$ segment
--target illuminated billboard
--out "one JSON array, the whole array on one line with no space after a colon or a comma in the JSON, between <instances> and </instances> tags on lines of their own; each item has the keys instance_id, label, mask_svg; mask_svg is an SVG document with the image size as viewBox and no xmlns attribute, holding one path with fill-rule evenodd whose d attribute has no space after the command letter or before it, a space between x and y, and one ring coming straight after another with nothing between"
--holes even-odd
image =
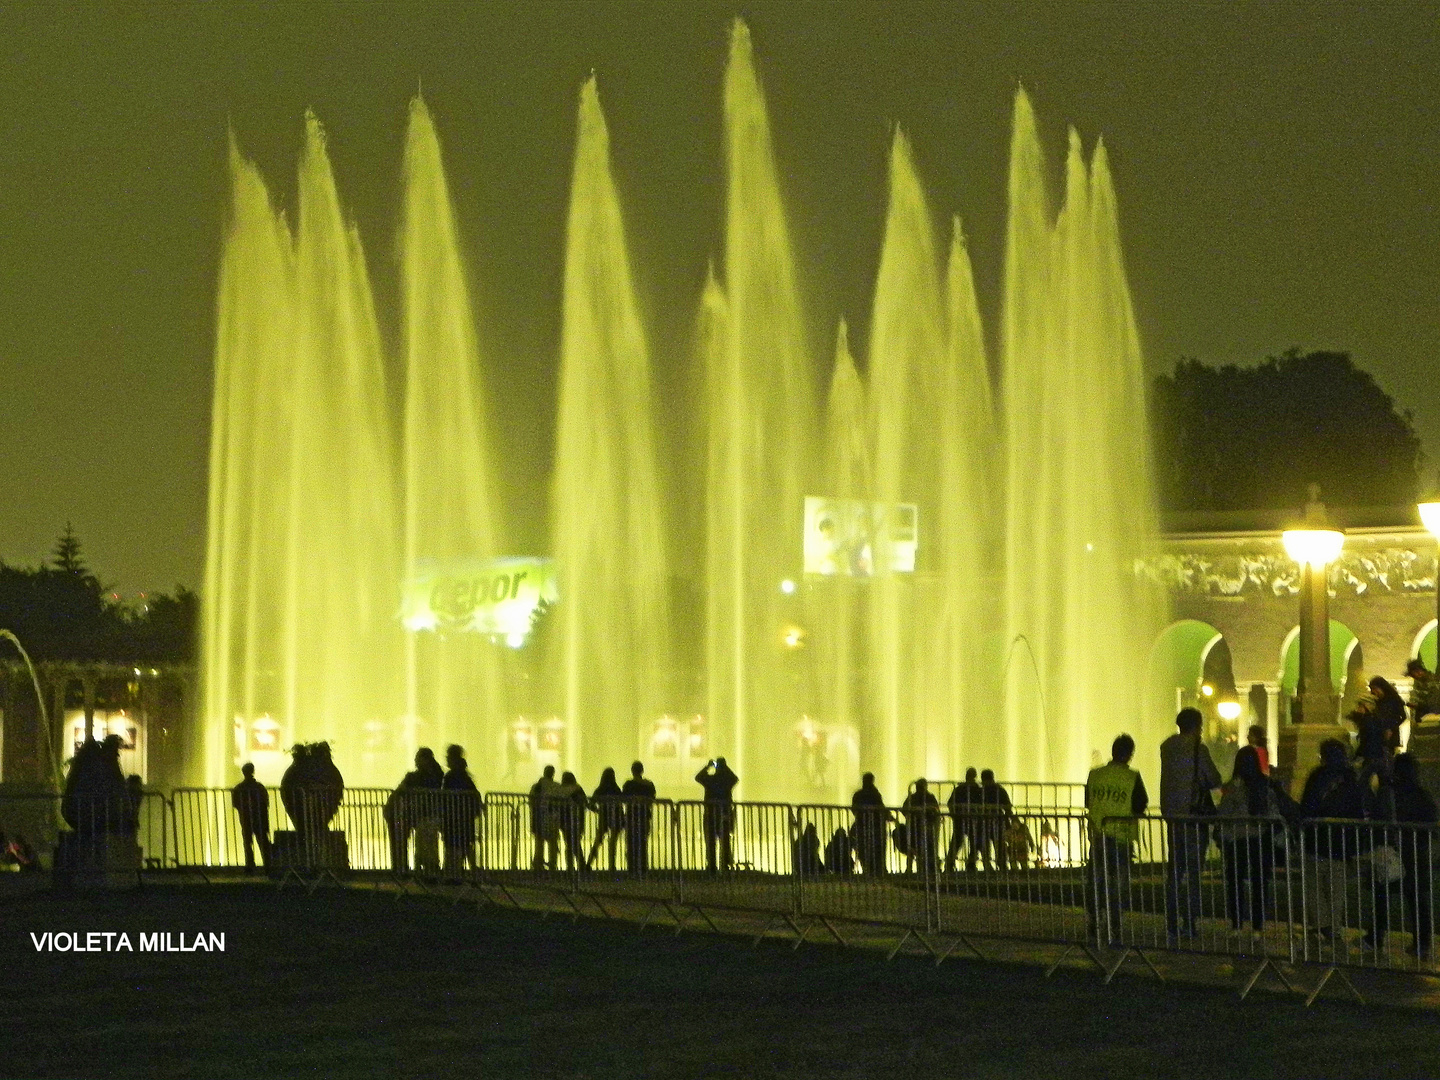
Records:
<instances>
[{"instance_id":1,"label":"illuminated billboard","mask_svg":"<svg viewBox=\"0 0 1440 1080\"><path fill-rule=\"evenodd\" d=\"M468 559L418 559L413 574L405 584L402 606L402 624L411 631L472 632L504 640L513 647L520 647L528 636L537 607L555 602L557 594L553 560L535 557L515 557L490 560Z\"/></svg>"},{"instance_id":2,"label":"illuminated billboard","mask_svg":"<svg viewBox=\"0 0 1440 1080\"><path fill-rule=\"evenodd\" d=\"M807 575L869 577L877 573L877 562L888 551L888 568L893 572L913 572L918 538L918 517L916 504L889 504L850 499L807 496L804 502L804 570Z\"/></svg>"}]
</instances>

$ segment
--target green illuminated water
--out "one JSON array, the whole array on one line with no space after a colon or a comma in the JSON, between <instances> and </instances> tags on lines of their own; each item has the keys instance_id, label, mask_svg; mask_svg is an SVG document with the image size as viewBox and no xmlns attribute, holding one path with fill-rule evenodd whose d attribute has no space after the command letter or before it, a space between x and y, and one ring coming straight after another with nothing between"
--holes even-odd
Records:
<instances>
[{"instance_id":1,"label":"green illuminated water","mask_svg":"<svg viewBox=\"0 0 1440 1080\"><path fill-rule=\"evenodd\" d=\"M577 771L585 783L640 756L672 794L694 795L689 776L705 757L727 755L747 797L834 801L871 769L892 799L917 775L956 777L970 764L1033 779L1078 779L1120 728L1155 742L1116 701L1137 700L1159 610L1132 572L1155 538L1140 350L1128 294L1107 155L1071 137L1059 210L1049 204L1045 156L1027 95L1016 95L1001 309L989 356L968 248L958 217L943 235L907 138L896 132L867 341L854 341L840 320L825 397L820 397L822 356L811 349L762 82L748 29L734 24L724 85L725 192L721 254L699 293L693 398L681 405L691 462L658 429L651 346L636 287L604 113L593 76L581 89L565 246L548 550L510 551L491 460L488 388L504 379L504 363L483 355L434 119L414 101L406 144L395 356L385 356L360 238L344 216L319 122L308 118L294 224L276 210L258 170L232 150L232 206L220 274L202 654L204 733L193 754L195 779L224 784L247 757L272 781L286 762L253 744L257 721L273 722L277 745L327 737L351 782L394 783L417 745L462 742L483 785L525 787L547 760ZM467 631L462 620L401 627L401 585L416 567L539 554L554 558L560 600L534 637ZM876 537L870 576L805 576L801 549L806 495L918 508L914 571L892 570L888 541ZM699 609L672 609L678 568L691 575ZM547 749L517 752L514 730L560 732ZM678 752L659 757L669 730L682 732Z\"/></svg>"}]
</instances>

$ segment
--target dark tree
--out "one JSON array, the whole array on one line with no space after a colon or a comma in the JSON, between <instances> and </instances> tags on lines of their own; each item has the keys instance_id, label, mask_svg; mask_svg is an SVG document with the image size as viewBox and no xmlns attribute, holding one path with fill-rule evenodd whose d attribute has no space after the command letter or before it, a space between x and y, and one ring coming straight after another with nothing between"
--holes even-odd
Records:
<instances>
[{"instance_id":1,"label":"dark tree","mask_svg":"<svg viewBox=\"0 0 1440 1080\"><path fill-rule=\"evenodd\" d=\"M80 541L74 532L72 524L67 522L64 531L57 541L52 560L54 567L59 570L79 576L85 576L88 571L84 563Z\"/></svg>"},{"instance_id":2,"label":"dark tree","mask_svg":"<svg viewBox=\"0 0 1440 1080\"><path fill-rule=\"evenodd\" d=\"M1307 484L1319 483L1326 503L1339 506L1397 506L1417 500L1421 451L1409 411L1401 413L1368 373L1356 367L1347 353L1315 352L1304 355L1292 349L1253 368L1210 367L1190 358L1177 364L1174 374L1156 377L1150 403L1160 499L1165 510L1210 511L1295 508L1305 502Z\"/></svg>"},{"instance_id":3,"label":"dark tree","mask_svg":"<svg viewBox=\"0 0 1440 1080\"><path fill-rule=\"evenodd\" d=\"M180 586L173 595L155 595L143 610L134 610L110 598L104 585L83 563L80 542L68 525L56 545L52 564L30 569L0 564L0 626L16 633L34 660L77 661L108 661L120 663L182 663L194 660L198 610L196 595Z\"/></svg>"}]
</instances>

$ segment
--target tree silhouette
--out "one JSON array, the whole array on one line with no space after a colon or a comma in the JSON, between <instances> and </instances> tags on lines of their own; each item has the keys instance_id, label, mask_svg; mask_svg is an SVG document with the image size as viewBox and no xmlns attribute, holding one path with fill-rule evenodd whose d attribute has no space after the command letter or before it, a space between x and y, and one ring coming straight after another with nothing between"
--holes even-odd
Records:
<instances>
[{"instance_id":1,"label":"tree silhouette","mask_svg":"<svg viewBox=\"0 0 1440 1080\"><path fill-rule=\"evenodd\" d=\"M1356 367L1346 352L1314 352L1303 355L1294 348L1253 368L1207 366L1192 358L1180 361L1172 374L1155 378L1150 406L1161 506L1170 511L1211 511L1291 508L1304 504L1308 483L1320 483L1326 502L1343 506L1392 506L1413 503L1418 493L1421 450L1409 411L1401 413L1368 373Z\"/></svg>"},{"instance_id":2,"label":"tree silhouette","mask_svg":"<svg viewBox=\"0 0 1440 1080\"><path fill-rule=\"evenodd\" d=\"M35 660L78 661L106 661L130 664L187 663L194 659L199 603L194 593L179 586L173 595L156 594L143 609L133 610L107 596L105 587L84 563L80 541L69 525L56 543L52 563L31 569L0 564L0 626L15 632Z\"/></svg>"}]
</instances>

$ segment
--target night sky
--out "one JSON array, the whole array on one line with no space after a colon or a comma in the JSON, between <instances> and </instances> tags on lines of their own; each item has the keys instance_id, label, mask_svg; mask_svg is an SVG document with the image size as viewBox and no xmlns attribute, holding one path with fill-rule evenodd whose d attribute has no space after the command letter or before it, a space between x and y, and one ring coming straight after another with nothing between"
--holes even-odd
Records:
<instances>
[{"instance_id":1,"label":"night sky","mask_svg":"<svg viewBox=\"0 0 1440 1080\"><path fill-rule=\"evenodd\" d=\"M766 88L820 378L828 369L836 318L845 315L862 358L884 214L886 157L893 123L909 132L939 226L954 211L964 217L991 333L997 308L1010 106L1017 80L1031 89L1059 175L1065 123L1075 123L1089 145L1102 132L1113 156L1131 284L1152 371L1188 357L1249 364L1291 346L1349 350L1415 418L1433 463L1440 447L1440 4L804 3L781 4L127 5L0 4L0 357L5 407L0 446L0 560L35 564L71 520L94 566L122 592L198 584L202 573L216 273L227 199L227 126L290 208L307 106L325 123L342 196L363 233L387 334L394 335L400 167L408 100L420 86L437 119L472 276L502 485L523 525L516 550L541 545L553 423L565 214L578 89L596 71L662 400L674 424L688 379L692 325L707 261L722 250L721 82L731 17L749 19Z\"/></svg>"}]
</instances>

